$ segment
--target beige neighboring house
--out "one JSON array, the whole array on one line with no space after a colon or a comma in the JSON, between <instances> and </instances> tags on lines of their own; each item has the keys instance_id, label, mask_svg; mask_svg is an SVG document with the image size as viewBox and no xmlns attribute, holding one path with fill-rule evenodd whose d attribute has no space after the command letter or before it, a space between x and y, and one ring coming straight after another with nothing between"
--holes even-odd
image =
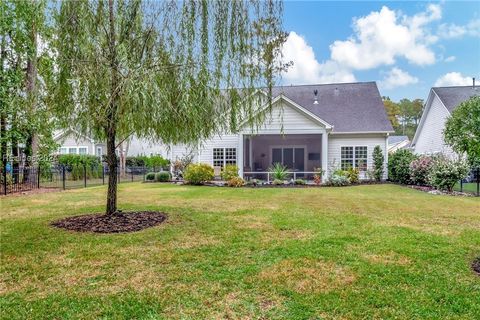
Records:
<instances>
[{"instance_id":1,"label":"beige neighboring house","mask_svg":"<svg viewBox=\"0 0 480 320\"><path fill-rule=\"evenodd\" d=\"M106 144L100 141L96 141L92 138L81 134L73 129L69 129L65 130L59 130L54 133L54 141L60 145L57 152L59 154L71 154L90 155L101 156L106 154Z\"/></svg>"}]
</instances>

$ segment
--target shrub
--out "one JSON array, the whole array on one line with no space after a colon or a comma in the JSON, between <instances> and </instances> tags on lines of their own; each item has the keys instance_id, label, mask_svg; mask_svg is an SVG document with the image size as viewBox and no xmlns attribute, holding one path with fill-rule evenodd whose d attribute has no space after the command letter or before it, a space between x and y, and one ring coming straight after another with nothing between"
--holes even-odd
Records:
<instances>
[{"instance_id":1,"label":"shrub","mask_svg":"<svg viewBox=\"0 0 480 320\"><path fill-rule=\"evenodd\" d=\"M295 185L305 185L306 183L306 181L302 179L296 179L294 182Z\"/></svg>"},{"instance_id":2,"label":"shrub","mask_svg":"<svg viewBox=\"0 0 480 320\"><path fill-rule=\"evenodd\" d=\"M381 181L383 177L384 167L384 157L380 146L376 145L373 152L372 157L373 157L374 173L374 177L376 181Z\"/></svg>"},{"instance_id":3,"label":"shrub","mask_svg":"<svg viewBox=\"0 0 480 320\"><path fill-rule=\"evenodd\" d=\"M242 178L237 176L238 177L233 177L227 181L227 185L230 187L242 187L245 183L243 179Z\"/></svg>"},{"instance_id":4,"label":"shrub","mask_svg":"<svg viewBox=\"0 0 480 320\"><path fill-rule=\"evenodd\" d=\"M344 175L337 174L333 173L328 179L326 182L326 185L333 186L346 186L350 184L350 182L348 178Z\"/></svg>"},{"instance_id":5,"label":"shrub","mask_svg":"<svg viewBox=\"0 0 480 320\"><path fill-rule=\"evenodd\" d=\"M154 181L155 179L155 174L154 172L150 172L145 175L145 180L148 181Z\"/></svg>"},{"instance_id":6,"label":"shrub","mask_svg":"<svg viewBox=\"0 0 480 320\"><path fill-rule=\"evenodd\" d=\"M171 177L169 172L165 171L163 171L155 174L155 181L160 182L166 182L170 181Z\"/></svg>"},{"instance_id":7,"label":"shrub","mask_svg":"<svg viewBox=\"0 0 480 320\"><path fill-rule=\"evenodd\" d=\"M272 178L275 180L286 180L289 174L287 170L287 167L279 163L275 163L273 166L269 167L268 171L272 172Z\"/></svg>"},{"instance_id":8,"label":"shrub","mask_svg":"<svg viewBox=\"0 0 480 320\"><path fill-rule=\"evenodd\" d=\"M351 184L354 184L359 182L359 169L350 167L349 169L345 171L345 176Z\"/></svg>"},{"instance_id":9,"label":"shrub","mask_svg":"<svg viewBox=\"0 0 480 320\"><path fill-rule=\"evenodd\" d=\"M199 185L211 180L214 178L214 170L212 166L208 164L202 163L197 164L190 164L186 169L184 174L184 178L189 184Z\"/></svg>"},{"instance_id":10,"label":"shrub","mask_svg":"<svg viewBox=\"0 0 480 320\"><path fill-rule=\"evenodd\" d=\"M272 183L274 185L283 185L284 183L284 181L279 179L275 179Z\"/></svg>"},{"instance_id":11,"label":"shrub","mask_svg":"<svg viewBox=\"0 0 480 320\"><path fill-rule=\"evenodd\" d=\"M461 159L456 160L450 159L444 156L439 156L433 160L430 172L428 176L428 179L431 185L437 189L442 190L446 190L451 192L455 184L466 177L468 175L469 169L467 162Z\"/></svg>"},{"instance_id":12,"label":"shrub","mask_svg":"<svg viewBox=\"0 0 480 320\"><path fill-rule=\"evenodd\" d=\"M429 185L428 176L430 172L433 162L433 158L426 156L422 156L417 159L413 160L410 164L410 178L412 182L417 185Z\"/></svg>"},{"instance_id":13,"label":"shrub","mask_svg":"<svg viewBox=\"0 0 480 320\"><path fill-rule=\"evenodd\" d=\"M412 152L406 149L401 149L390 155L388 163L388 168L389 178L391 181L403 184L410 184L410 163L417 158Z\"/></svg>"},{"instance_id":14,"label":"shrub","mask_svg":"<svg viewBox=\"0 0 480 320\"><path fill-rule=\"evenodd\" d=\"M238 167L235 165L229 164L224 167L221 173L221 178L226 181L228 181L239 176L238 173Z\"/></svg>"}]
</instances>

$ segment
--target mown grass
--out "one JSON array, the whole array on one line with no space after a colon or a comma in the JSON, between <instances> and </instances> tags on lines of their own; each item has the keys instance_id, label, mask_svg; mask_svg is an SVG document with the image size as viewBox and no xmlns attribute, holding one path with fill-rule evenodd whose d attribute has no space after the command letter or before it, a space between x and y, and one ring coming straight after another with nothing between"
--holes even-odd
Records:
<instances>
[{"instance_id":1,"label":"mown grass","mask_svg":"<svg viewBox=\"0 0 480 320\"><path fill-rule=\"evenodd\" d=\"M105 192L104 186L56 193L1 198L1 225L0 316L4 319L133 319L387 319L475 319L480 317L480 278L470 270L470 262L480 254L480 199L433 195L394 185L375 185L339 188L301 189L238 189L131 183L120 185L119 204L123 210L161 210L168 213L168 221L160 226L135 233L106 235L73 233L52 228L50 222L62 217L103 211Z\"/></svg>"}]
</instances>

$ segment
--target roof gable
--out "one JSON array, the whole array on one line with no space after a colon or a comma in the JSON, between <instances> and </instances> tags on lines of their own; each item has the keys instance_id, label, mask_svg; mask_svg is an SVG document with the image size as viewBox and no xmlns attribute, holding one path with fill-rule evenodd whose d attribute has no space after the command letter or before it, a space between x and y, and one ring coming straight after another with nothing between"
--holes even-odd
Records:
<instances>
[{"instance_id":1,"label":"roof gable","mask_svg":"<svg viewBox=\"0 0 480 320\"><path fill-rule=\"evenodd\" d=\"M351 133L356 132L393 132L393 129L384 109L384 105L375 82L366 82L362 83L345 83L273 87L273 97L282 95L320 119L333 126L333 132ZM317 90L317 99L318 103L315 103L314 90Z\"/></svg>"},{"instance_id":2,"label":"roof gable","mask_svg":"<svg viewBox=\"0 0 480 320\"><path fill-rule=\"evenodd\" d=\"M458 105L476 95L480 95L480 91L478 87L468 86L458 86L454 87L437 87L431 88L437 95L449 112L452 113L453 111Z\"/></svg>"}]
</instances>

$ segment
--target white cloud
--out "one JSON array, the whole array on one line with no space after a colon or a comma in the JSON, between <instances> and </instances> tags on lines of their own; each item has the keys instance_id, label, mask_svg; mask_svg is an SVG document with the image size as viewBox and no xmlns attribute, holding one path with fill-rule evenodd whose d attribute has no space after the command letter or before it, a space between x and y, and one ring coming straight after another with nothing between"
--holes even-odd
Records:
<instances>
[{"instance_id":1,"label":"white cloud","mask_svg":"<svg viewBox=\"0 0 480 320\"><path fill-rule=\"evenodd\" d=\"M434 85L435 87L452 86L464 86L471 85L472 83L472 78L467 76L465 76L458 72L450 72L446 74L437 79Z\"/></svg>"},{"instance_id":2,"label":"white cloud","mask_svg":"<svg viewBox=\"0 0 480 320\"><path fill-rule=\"evenodd\" d=\"M446 39L461 38L459 37L467 36L480 37L480 19L473 19L468 24L464 25L457 25L453 23L449 24L441 24L438 28L437 32L439 37Z\"/></svg>"},{"instance_id":3,"label":"white cloud","mask_svg":"<svg viewBox=\"0 0 480 320\"><path fill-rule=\"evenodd\" d=\"M407 72L402 70L397 67L394 67L388 72L384 78L380 83L381 86L386 89L391 89L412 84L418 83L419 79L411 75Z\"/></svg>"},{"instance_id":4,"label":"white cloud","mask_svg":"<svg viewBox=\"0 0 480 320\"><path fill-rule=\"evenodd\" d=\"M452 62L456 60L456 57L454 56L450 56L446 58L443 60L446 62Z\"/></svg>"},{"instance_id":5,"label":"white cloud","mask_svg":"<svg viewBox=\"0 0 480 320\"><path fill-rule=\"evenodd\" d=\"M292 31L289 35L287 40L284 45L282 51L283 57L283 61L293 61L293 64L283 76L284 82L290 84L326 83L337 82L355 82L355 77L349 70L340 67L338 63L332 61L328 61L321 63L316 59L313 49L305 40L303 37Z\"/></svg>"},{"instance_id":6,"label":"white cloud","mask_svg":"<svg viewBox=\"0 0 480 320\"><path fill-rule=\"evenodd\" d=\"M410 62L419 65L426 65L435 63L435 55L430 46L439 39L428 32L427 25L441 18L441 6L434 4L430 4L425 11L412 16L406 16L392 10L385 6L379 11L375 11L364 17L355 18L353 22L354 35L346 41L336 40L330 47L332 60L342 65L354 69L362 70L374 68L383 65L393 65L397 57L404 57Z\"/></svg>"}]
</instances>

